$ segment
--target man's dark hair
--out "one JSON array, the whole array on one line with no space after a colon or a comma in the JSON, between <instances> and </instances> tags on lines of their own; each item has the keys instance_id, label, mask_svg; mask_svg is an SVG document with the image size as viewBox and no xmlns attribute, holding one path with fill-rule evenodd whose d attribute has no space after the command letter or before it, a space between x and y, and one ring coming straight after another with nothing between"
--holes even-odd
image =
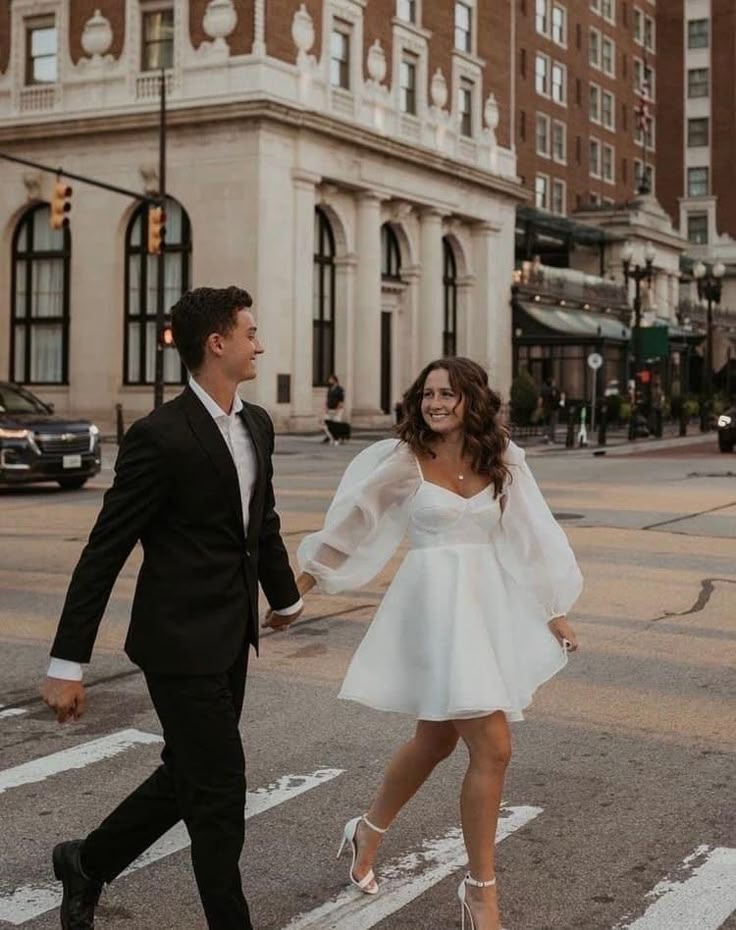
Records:
<instances>
[{"instance_id":1,"label":"man's dark hair","mask_svg":"<svg viewBox=\"0 0 736 930\"><path fill-rule=\"evenodd\" d=\"M190 372L196 373L203 363L206 339L214 332L225 336L235 327L237 310L252 307L253 300L246 290L233 286L225 288L200 287L186 292L173 307L171 313L172 331L174 342L184 364Z\"/></svg>"}]
</instances>

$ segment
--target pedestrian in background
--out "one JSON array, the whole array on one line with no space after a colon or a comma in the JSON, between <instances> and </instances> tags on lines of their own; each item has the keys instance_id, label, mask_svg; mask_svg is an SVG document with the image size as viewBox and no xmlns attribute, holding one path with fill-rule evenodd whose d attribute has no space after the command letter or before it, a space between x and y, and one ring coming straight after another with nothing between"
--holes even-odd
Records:
<instances>
[{"instance_id":1,"label":"pedestrian in background","mask_svg":"<svg viewBox=\"0 0 736 930\"><path fill-rule=\"evenodd\" d=\"M323 425L325 436L323 443L327 443L331 442L336 445L342 441L331 432L328 423L333 422L341 423L343 418L344 409L345 393L336 374L331 374L327 380L327 388L325 404L325 411Z\"/></svg>"},{"instance_id":2,"label":"pedestrian in background","mask_svg":"<svg viewBox=\"0 0 736 930\"><path fill-rule=\"evenodd\" d=\"M545 379L541 389L541 398L545 424L546 428L545 441L553 443L556 442L556 431L559 419L561 395L553 377L550 376Z\"/></svg>"},{"instance_id":3,"label":"pedestrian in background","mask_svg":"<svg viewBox=\"0 0 736 930\"><path fill-rule=\"evenodd\" d=\"M132 425L121 444L114 480L72 578L51 652L52 658L41 695L60 721L79 718L86 708L81 666L90 660L99 625L115 581L136 542L142 543L144 558L138 578L125 650L143 672L165 738L161 765L84 840L61 842L53 851L54 872L63 885L61 920L63 930L91 930L100 891L182 818L191 839L192 863L209 930L253 930L238 863L244 839L245 763L239 727L250 647L258 647L258 583L278 615L271 617L274 628L288 625L303 607L281 537L272 484L273 425L265 410L242 401L236 392L239 383L256 377L256 358L262 353L248 292L234 287L223 289L200 288L183 295L171 312L174 339L191 379L182 394Z\"/></svg>"},{"instance_id":4,"label":"pedestrian in background","mask_svg":"<svg viewBox=\"0 0 736 930\"><path fill-rule=\"evenodd\" d=\"M351 851L350 880L368 895L379 890L372 866L383 834L439 762L451 754L461 738L469 750L469 764L460 795L461 820L470 869L458 890L464 918L474 930L497 930L501 927L495 885L495 836L505 774L511 754L510 721L521 720L536 688L566 665L568 648L576 649L576 634L565 616L581 592L581 575L564 533L554 519L526 463L523 451L512 443L499 421L500 398L489 386L485 369L467 358L448 358L429 363L406 393L398 438L377 442L359 454L348 467L327 514L323 530L304 538L297 553L303 573L298 581L302 593L316 583L327 594L368 584L387 564L408 529L410 548L349 667L339 696L381 710L409 714L418 720L414 737L395 753L378 793L365 814L351 819L344 828L342 845Z\"/></svg>"}]
</instances>

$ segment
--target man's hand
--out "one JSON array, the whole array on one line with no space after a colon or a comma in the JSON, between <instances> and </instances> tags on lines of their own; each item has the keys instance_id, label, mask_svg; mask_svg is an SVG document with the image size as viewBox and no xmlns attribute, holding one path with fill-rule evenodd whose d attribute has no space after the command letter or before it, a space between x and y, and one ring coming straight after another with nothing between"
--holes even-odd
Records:
<instances>
[{"instance_id":1,"label":"man's hand","mask_svg":"<svg viewBox=\"0 0 736 930\"><path fill-rule=\"evenodd\" d=\"M86 705L86 695L84 687L81 681L75 681L46 677L40 690L42 700L55 712L58 723L63 723L69 720L77 720L84 714Z\"/></svg>"}]
</instances>

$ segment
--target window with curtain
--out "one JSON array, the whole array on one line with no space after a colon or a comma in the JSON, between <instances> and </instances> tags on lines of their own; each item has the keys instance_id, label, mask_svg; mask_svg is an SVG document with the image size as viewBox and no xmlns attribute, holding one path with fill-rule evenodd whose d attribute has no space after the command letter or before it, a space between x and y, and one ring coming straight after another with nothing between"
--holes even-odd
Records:
<instances>
[{"instance_id":1,"label":"window with curtain","mask_svg":"<svg viewBox=\"0 0 736 930\"><path fill-rule=\"evenodd\" d=\"M328 218L322 209L316 207L314 226L313 314L313 386L325 386L329 375L334 372L335 338L335 247L334 236Z\"/></svg>"},{"instance_id":2,"label":"window with curtain","mask_svg":"<svg viewBox=\"0 0 736 930\"><path fill-rule=\"evenodd\" d=\"M12 241L11 330L10 379L25 384L68 384L69 323L69 278L71 247L71 237L68 227L55 231L50 228L50 210L48 204L39 204L25 213L17 225Z\"/></svg>"},{"instance_id":3,"label":"window with curtain","mask_svg":"<svg viewBox=\"0 0 736 930\"><path fill-rule=\"evenodd\" d=\"M400 280L401 276L401 260L399 243L396 234L391 226L386 222L381 228L381 274L383 279L394 280Z\"/></svg>"},{"instance_id":4,"label":"window with curtain","mask_svg":"<svg viewBox=\"0 0 736 930\"><path fill-rule=\"evenodd\" d=\"M140 204L131 218L126 233L124 384L154 384L155 372L155 358L158 335L156 329L156 317L159 257L147 253L148 204ZM187 214L176 201L166 200L166 231L164 265L164 307L167 314L172 306L190 286L191 228ZM182 384L186 374L175 349L165 349L164 354L164 381L168 384Z\"/></svg>"},{"instance_id":5,"label":"window with curtain","mask_svg":"<svg viewBox=\"0 0 736 930\"><path fill-rule=\"evenodd\" d=\"M457 267L455 257L451 246L447 239L443 237L443 281L444 305L443 356L453 356L457 354Z\"/></svg>"}]
</instances>

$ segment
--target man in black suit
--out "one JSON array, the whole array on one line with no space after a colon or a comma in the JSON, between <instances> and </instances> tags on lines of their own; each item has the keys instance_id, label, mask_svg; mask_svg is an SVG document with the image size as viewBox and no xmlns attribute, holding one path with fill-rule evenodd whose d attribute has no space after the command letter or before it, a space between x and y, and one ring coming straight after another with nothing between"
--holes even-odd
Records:
<instances>
[{"instance_id":1,"label":"man in black suit","mask_svg":"<svg viewBox=\"0 0 736 930\"><path fill-rule=\"evenodd\" d=\"M142 670L166 741L161 766L84 840L64 842L53 850L54 869L64 888L61 919L63 930L87 930L94 926L94 912L101 889L182 818L190 834L193 868L210 930L253 930L238 868L244 833L245 765L238 724L242 707L249 649L258 646L257 590L259 581L273 611L269 626L286 626L301 612L302 603L281 537L272 484L273 425L264 409L241 401L235 390L239 383L256 377L256 358L262 353L248 292L231 286L225 289L199 288L184 295L171 311L174 339L191 379L181 395L132 425L120 446L115 478L71 580L51 654L51 663L41 694L60 722L80 717L86 705L80 664L89 662L98 628L114 583L134 545L140 540L144 556L138 578L125 650Z\"/></svg>"}]
</instances>

